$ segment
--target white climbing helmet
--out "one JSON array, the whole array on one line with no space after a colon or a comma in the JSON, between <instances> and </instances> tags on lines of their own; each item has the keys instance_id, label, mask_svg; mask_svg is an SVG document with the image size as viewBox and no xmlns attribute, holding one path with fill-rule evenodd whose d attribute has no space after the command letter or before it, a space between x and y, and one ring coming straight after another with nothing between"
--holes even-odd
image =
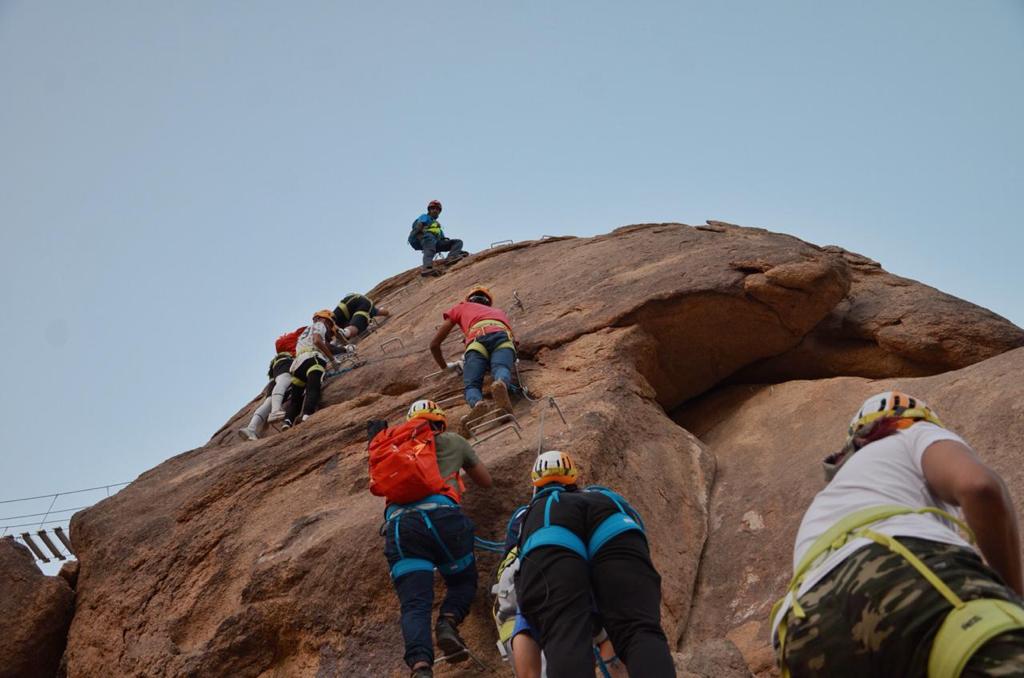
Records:
<instances>
[{"instance_id":1,"label":"white climbing helmet","mask_svg":"<svg viewBox=\"0 0 1024 678\"><path fill-rule=\"evenodd\" d=\"M550 483L559 483L567 485L572 485L576 483L577 469L568 454L557 450L543 452L536 459L531 474L532 484L536 487L542 487Z\"/></svg>"}]
</instances>

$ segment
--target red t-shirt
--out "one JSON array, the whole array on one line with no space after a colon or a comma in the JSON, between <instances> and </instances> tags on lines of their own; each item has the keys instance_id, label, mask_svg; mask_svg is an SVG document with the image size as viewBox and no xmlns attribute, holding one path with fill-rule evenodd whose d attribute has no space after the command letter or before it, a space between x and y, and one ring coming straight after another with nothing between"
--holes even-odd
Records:
<instances>
[{"instance_id":1,"label":"red t-shirt","mask_svg":"<svg viewBox=\"0 0 1024 678\"><path fill-rule=\"evenodd\" d=\"M496 320L504 323L506 327L511 328L511 322L507 315L501 310L493 307L468 301L464 301L451 308L443 314L443 318L457 324L463 332L464 337L469 337L471 327L478 322L485 320ZM504 331L502 327L490 326L482 329L481 334L500 331Z\"/></svg>"}]
</instances>

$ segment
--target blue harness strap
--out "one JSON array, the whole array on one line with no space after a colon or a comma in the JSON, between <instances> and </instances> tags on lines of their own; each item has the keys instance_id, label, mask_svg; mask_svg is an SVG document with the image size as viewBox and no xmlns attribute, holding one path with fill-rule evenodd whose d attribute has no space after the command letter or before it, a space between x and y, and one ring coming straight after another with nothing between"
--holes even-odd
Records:
<instances>
[{"instance_id":1,"label":"blue harness strap","mask_svg":"<svg viewBox=\"0 0 1024 678\"><path fill-rule=\"evenodd\" d=\"M454 558L429 518L429 512L437 508L448 507L459 507L456 502L444 495L432 495L413 504L399 505L389 505L385 510L385 519L394 525L394 539L399 559L390 569L393 581L408 573L422 571L432 572L436 567L442 574L449 575L463 571L474 562L474 554L472 550L465 556L458 559ZM442 563L435 563L427 559L405 557L400 544L400 523L402 516L410 512L417 512L422 518L426 526L443 551L447 560Z\"/></svg>"},{"instance_id":2,"label":"blue harness strap","mask_svg":"<svg viewBox=\"0 0 1024 678\"><path fill-rule=\"evenodd\" d=\"M607 496L615 503L618 511L601 522L591 536L589 542L585 544L579 536L567 528L556 525L551 525L550 516L552 504L559 501L559 493L564 490L559 487L550 488L545 504L544 515L544 525L533 533L523 545L520 555L522 559L533 549L544 546L556 546L571 550L587 561L592 560L600 549L613 538L627 531L638 530L644 534L644 527L638 513L618 494L606 488L598 486L592 486L582 490L588 492L598 492Z\"/></svg>"}]
</instances>

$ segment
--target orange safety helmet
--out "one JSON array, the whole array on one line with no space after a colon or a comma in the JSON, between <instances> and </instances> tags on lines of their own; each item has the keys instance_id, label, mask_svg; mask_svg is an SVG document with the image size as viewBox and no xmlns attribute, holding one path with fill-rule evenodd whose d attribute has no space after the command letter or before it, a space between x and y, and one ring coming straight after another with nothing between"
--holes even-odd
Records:
<instances>
[{"instance_id":1,"label":"orange safety helmet","mask_svg":"<svg viewBox=\"0 0 1024 678\"><path fill-rule=\"evenodd\" d=\"M489 289L481 285L477 285L472 288L465 298L466 301L471 301L474 296L484 296L487 300L486 306L487 304L489 306L493 304L493 297Z\"/></svg>"},{"instance_id":2,"label":"orange safety helmet","mask_svg":"<svg viewBox=\"0 0 1024 678\"><path fill-rule=\"evenodd\" d=\"M333 313L330 310L324 309L313 314L313 318L314 320L318 318L326 320L333 325L334 321Z\"/></svg>"}]
</instances>

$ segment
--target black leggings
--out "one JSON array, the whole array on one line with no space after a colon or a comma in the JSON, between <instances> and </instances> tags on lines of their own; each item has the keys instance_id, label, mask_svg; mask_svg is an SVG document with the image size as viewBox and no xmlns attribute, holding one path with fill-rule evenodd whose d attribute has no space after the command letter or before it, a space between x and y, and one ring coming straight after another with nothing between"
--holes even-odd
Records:
<instances>
[{"instance_id":1,"label":"black leggings","mask_svg":"<svg viewBox=\"0 0 1024 678\"><path fill-rule=\"evenodd\" d=\"M332 313L336 324L340 329L351 325L357 327L357 334L361 334L367 329L370 316L375 314L372 301L364 295L352 294L344 297Z\"/></svg>"},{"instance_id":2,"label":"black leggings","mask_svg":"<svg viewBox=\"0 0 1024 678\"><path fill-rule=\"evenodd\" d=\"M302 414L310 415L316 412L321 396L321 388L326 362L318 357L305 359L294 373L291 395L286 408L286 419L291 422L295 422L301 408ZM303 381L304 385L297 384L295 380Z\"/></svg>"},{"instance_id":3,"label":"black leggings","mask_svg":"<svg viewBox=\"0 0 1024 678\"><path fill-rule=\"evenodd\" d=\"M522 563L517 578L517 594L521 612L538 633L538 640L547 658L549 675L568 678L594 676L592 635L595 607L616 651L631 675L647 678L670 678L676 675L669 647L660 623L660 577L651 562L645 537L639 531L630 531L617 536L602 547L589 563L574 552L560 547L541 547L530 552ZM603 519L618 510L608 497L595 493L574 493L564 492L552 508L552 524L566 527L585 540ZM522 541L544 524L544 503L539 501L524 522Z\"/></svg>"}]
</instances>

